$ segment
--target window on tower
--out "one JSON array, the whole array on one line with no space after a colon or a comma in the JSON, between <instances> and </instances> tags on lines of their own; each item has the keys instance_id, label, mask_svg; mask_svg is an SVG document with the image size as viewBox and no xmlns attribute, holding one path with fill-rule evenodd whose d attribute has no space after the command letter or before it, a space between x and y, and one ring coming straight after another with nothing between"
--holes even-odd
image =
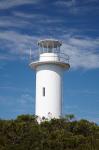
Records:
<instances>
[{"instance_id":1,"label":"window on tower","mask_svg":"<svg viewBox=\"0 0 99 150\"><path fill-rule=\"evenodd\" d=\"M43 87L43 96L45 96L45 87Z\"/></svg>"},{"instance_id":2,"label":"window on tower","mask_svg":"<svg viewBox=\"0 0 99 150\"><path fill-rule=\"evenodd\" d=\"M52 48L48 48L48 53L52 53L53 49Z\"/></svg>"}]
</instances>

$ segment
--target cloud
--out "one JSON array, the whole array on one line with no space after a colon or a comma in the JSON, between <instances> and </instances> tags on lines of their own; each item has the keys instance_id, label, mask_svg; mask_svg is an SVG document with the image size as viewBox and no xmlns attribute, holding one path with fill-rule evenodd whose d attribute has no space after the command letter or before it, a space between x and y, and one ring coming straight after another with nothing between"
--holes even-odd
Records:
<instances>
[{"instance_id":1,"label":"cloud","mask_svg":"<svg viewBox=\"0 0 99 150\"><path fill-rule=\"evenodd\" d=\"M89 109L82 109L84 110L80 109L80 107L76 109L78 109L77 112L78 110L78 115L76 116L79 116L79 113L81 115L80 118L84 118L90 121L95 122L99 124L99 116L98 118L99 114L99 111L96 110L92 111ZM86 116L86 117L85 118L85 116Z\"/></svg>"},{"instance_id":2,"label":"cloud","mask_svg":"<svg viewBox=\"0 0 99 150\"><path fill-rule=\"evenodd\" d=\"M41 14L36 12L33 14L25 12L25 13L21 11L16 10L18 11L13 10L10 16L1 16L0 27L1 27L0 38L0 47L3 52L2 54L0 51L0 60L9 60L13 61L19 58L21 54L21 59L27 59L27 56L29 56L29 51L31 47L33 56L36 51L37 53L37 41L45 37L46 38L46 33L48 33L47 38L52 37L58 38L64 41L64 42L61 48L64 53L68 55L69 55L71 68L76 69L81 68L88 69L92 69L99 68L99 55L98 51L99 45L99 38L93 39L95 38L90 38L85 36L80 38L75 37L76 33L78 32L82 32L75 28L73 29L69 28L69 29L63 25L61 27L55 25L61 23L65 20L59 17L51 16L50 17L45 14ZM33 3L37 3L41 1L39 0L15 0L11 2L12 1L8 0L2 1L4 0L0 1L0 8L5 9L10 8L14 6L18 6L24 4ZM74 5L78 7L77 2L76 0L70 0L66 1L62 0L63 1L56 1L56 4L60 6L62 5L71 8L73 4ZM28 34L28 30L30 32L32 29L34 34ZM72 31L75 35L71 37ZM26 33L23 34L24 29ZM32 22L35 21L35 24ZM4 28L4 30L1 29Z\"/></svg>"},{"instance_id":3,"label":"cloud","mask_svg":"<svg viewBox=\"0 0 99 150\"><path fill-rule=\"evenodd\" d=\"M33 31L33 33L41 35L43 33L44 35L45 31L49 33L50 31L52 35L53 31L54 33L54 35L56 30L61 30L58 27L54 29L53 27L57 24L63 23L64 21L63 19L56 17L50 16L52 17L50 17L45 14L43 14L45 15L41 14L33 13L35 14L21 12L19 11L13 11L13 15L9 16L1 16L0 19L0 30L2 33L2 30L7 31L16 31L20 32L20 31L22 32L23 31L27 32L28 31L32 33Z\"/></svg>"},{"instance_id":4,"label":"cloud","mask_svg":"<svg viewBox=\"0 0 99 150\"><path fill-rule=\"evenodd\" d=\"M5 118L14 118L20 114L33 114L34 112L34 96L33 98L32 94L25 93L21 93L17 95L15 99L15 95L11 96L7 95L0 95L0 109L2 116L0 116L0 117Z\"/></svg>"},{"instance_id":5,"label":"cloud","mask_svg":"<svg viewBox=\"0 0 99 150\"><path fill-rule=\"evenodd\" d=\"M6 63L4 62L0 62L0 72L2 69L3 71L6 65ZM1 56L1 55L0 54L0 56ZM4 58L3 59L4 61Z\"/></svg>"},{"instance_id":6,"label":"cloud","mask_svg":"<svg viewBox=\"0 0 99 150\"><path fill-rule=\"evenodd\" d=\"M63 107L64 109L62 110L66 111L64 110L68 111L66 110L71 111L79 109L78 108L78 106L76 105L65 105L65 101Z\"/></svg>"},{"instance_id":7,"label":"cloud","mask_svg":"<svg viewBox=\"0 0 99 150\"><path fill-rule=\"evenodd\" d=\"M23 107L24 104L24 106L28 104L29 103L31 103L33 106L34 100L33 96L32 96L29 94L25 94L27 93L23 94L22 94L20 98L20 103Z\"/></svg>"},{"instance_id":8,"label":"cloud","mask_svg":"<svg viewBox=\"0 0 99 150\"><path fill-rule=\"evenodd\" d=\"M1 49L3 48L4 50L4 47L6 51L9 55L9 53L16 54L16 55L22 52L23 54L28 52L26 51L29 50L31 46L32 47L36 47L34 46L37 45L32 42L36 41L34 42L36 43L37 40L36 37L31 36L23 34L17 33L19 32L9 31L4 31L6 32L1 32L0 34L1 44L0 42ZM1 56L1 59L5 58L3 59L5 59L8 57L6 56ZM5 42L5 46L4 44Z\"/></svg>"},{"instance_id":9,"label":"cloud","mask_svg":"<svg viewBox=\"0 0 99 150\"><path fill-rule=\"evenodd\" d=\"M60 18L56 16L54 17L55 16L51 16L51 17L46 14L41 14L37 13L33 14L24 12L26 13L22 12L16 11L13 11L14 18L15 17L17 17L21 20L22 17L24 19L28 21L26 22L31 22L31 19L34 20L36 25L37 25L37 23L41 24L45 24L52 23L50 24L55 23L63 22L65 21ZM32 27L32 22L31 25Z\"/></svg>"},{"instance_id":10,"label":"cloud","mask_svg":"<svg viewBox=\"0 0 99 150\"><path fill-rule=\"evenodd\" d=\"M23 93L18 97L17 98L16 103L17 107L14 107L16 108L12 110L13 113L22 114L27 114L30 113L28 114L32 113L33 115L35 103L35 100L32 94L24 93Z\"/></svg>"},{"instance_id":11,"label":"cloud","mask_svg":"<svg viewBox=\"0 0 99 150\"><path fill-rule=\"evenodd\" d=\"M57 7L58 6L69 7L73 7L71 6L75 5L76 1L74 0L66 0L68 1L62 0L61 1L59 0L54 3Z\"/></svg>"},{"instance_id":12,"label":"cloud","mask_svg":"<svg viewBox=\"0 0 99 150\"><path fill-rule=\"evenodd\" d=\"M68 105L69 104L65 105L64 103L63 107L64 109L63 110L63 114L76 114L74 115L78 117L75 119L83 119L81 118L85 119L99 123L99 116L98 118L99 115L99 111L97 110L92 111L91 109L87 108L88 109L84 108L82 109L80 105L75 105L77 104L73 105L74 104Z\"/></svg>"},{"instance_id":13,"label":"cloud","mask_svg":"<svg viewBox=\"0 0 99 150\"><path fill-rule=\"evenodd\" d=\"M61 48L64 53L70 56L70 62L71 68L76 69L78 68L91 69L99 68L99 55L98 51L99 45L99 41L98 37L97 39L90 38L85 36L86 37L80 38L72 37L68 35L69 36L65 35L67 36L59 37L63 39L63 44ZM2 60L4 59L5 61L8 57L9 60L11 57L12 61L14 57L12 59L11 55L9 58L9 54L12 54L12 55L16 56L22 52L22 56L24 59L29 55L29 51L31 47L32 51L32 54L37 51L37 41L41 38L42 40L42 37L32 36L26 34L22 34L17 32L11 31L0 32L0 39L6 42L5 43L4 45L3 42L0 43L1 48L5 48L4 47L7 49L8 55L1 55L0 59ZM25 58L24 57L25 55Z\"/></svg>"},{"instance_id":14,"label":"cloud","mask_svg":"<svg viewBox=\"0 0 99 150\"><path fill-rule=\"evenodd\" d=\"M27 28L27 26L31 26L32 24L28 21L24 19L21 19L14 16L1 16L0 19L0 27L3 28L7 28L8 30L9 27L14 28L19 28L20 29ZM11 29L10 28L10 30L11 30Z\"/></svg>"},{"instance_id":15,"label":"cloud","mask_svg":"<svg viewBox=\"0 0 99 150\"><path fill-rule=\"evenodd\" d=\"M98 48L99 44L99 39L93 39L85 37L86 38L81 38L77 37L79 38L73 37L75 38L70 38L69 41L69 43L72 43L70 44L78 47L78 48L81 47L85 49L86 48L92 48L90 49L96 48L94 49Z\"/></svg>"},{"instance_id":16,"label":"cloud","mask_svg":"<svg viewBox=\"0 0 99 150\"><path fill-rule=\"evenodd\" d=\"M30 19L34 19L41 18L43 16L39 14L35 14L33 13L34 14L28 13L24 12L26 13L18 11L13 11L13 15L16 17Z\"/></svg>"},{"instance_id":17,"label":"cloud","mask_svg":"<svg viewBox=\"0 0 99 150\"><path fill-rule=\"evenodd\" d=\"M96 39L84 37L83 39L78 39L74 37L69 37L65 40L64 38L64 43L62 47L62 51L66 54L69 55L70 59L70 64L72 68L77 69L77 68L92 69L99 68L99 55L98 51L99 45L99 40L98 38Z\"/></svg>"},{"instance_id":18,"label":"cloud","mask_svg":"<svg viewBox=\"0 0 99 150\"><path fill-rule=\"evenodd\" d=\"M67 9L65 10L71 14L78 15L84 15L88 13L88 12L92 13L91 12L94 14L96 14L97 10L99 13L98 4L99 6L99 1L97 0L85 0L81 1L73 0L66 0L68 1L62 0L61 1L59 0L57 1L55 1L54 4L56 6L60 9L61 13L63 11L64 13L64 9Z\"/></svg>"},{"instance_id":19,"label":"cloud","mask_svg":"<svg viewBox=\"0 0 99 150\"><path fill-rule=\"evenodd\" d=\"M1 11L3 9L8 9L9 8L18 6L26 4L35 4L39 2L39 0L1 0L0 3L0 7Z\"/></svg>"},{"instance_id":20,"label":"cloud","mask_svg":"<svg viewBox=\"0 0 99 150\"><path fill-rule=\"evenodd\" d=\"M66 93L72 95L99 95L99 90L95 90L83 89L82 90L76 89L71 89L69 90L70 89L66 90Z\"/></svg>"}]
</instances>

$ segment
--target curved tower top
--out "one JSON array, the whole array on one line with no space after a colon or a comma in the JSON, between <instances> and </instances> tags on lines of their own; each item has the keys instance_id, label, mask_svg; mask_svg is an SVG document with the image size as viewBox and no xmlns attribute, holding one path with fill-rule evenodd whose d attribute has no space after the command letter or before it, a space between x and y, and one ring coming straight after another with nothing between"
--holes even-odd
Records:
<instances>
[{"instance_id":1,"label":"curved tower top","mask_svg":"<svg viewBox=\"0 0 99 150\"><path fill-rule=\"evenodd\" d=\"M56 48L61 46L62 44L62 42L58 40L50 39L44 39L46 40L41 40L38 42L38 46L46 48Z\"/></svg>"},{"instance_id":2,"label":"curved tower top","mask_svg":"<svg viewBox=\"0 0 99 150\"><path fill-rule=\"evenodd\" d=\"M62 42L58 40L52 39L46 39L38 41L39 50L35 52L33 52L33 54L30 65L33 69L35 69L40 65L48 64L52 64L59 65L59 66L65 68L63 69L68 69L70 68L69 61L69 56L62 52L61 51L60 47L62 44Z\"/></svg>"}]
</instances>

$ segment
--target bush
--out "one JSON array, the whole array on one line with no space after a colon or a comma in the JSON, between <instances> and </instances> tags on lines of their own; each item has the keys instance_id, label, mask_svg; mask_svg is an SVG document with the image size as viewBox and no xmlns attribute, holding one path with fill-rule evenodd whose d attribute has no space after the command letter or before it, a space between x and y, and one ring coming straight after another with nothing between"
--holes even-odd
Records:
<instances>
[{"instance_id":1,"label":"bush","mask_svg":"<svg viewBox=\"0 0 99 150\"><path fill-rule=\"evenodd\" d=\"M37 117L33 115L22 115L17 117L17 119L13 120L0 120L0 150L12 150L10 149L17 150L99 150L99 127L96 123L90 122L86 120L80 120L78 121L74 119L74 115L68 115L63 118L59 119L53 119L49 121L45 120L40 124L38 124L37 119Z\"/></svg>"}]
</instances>

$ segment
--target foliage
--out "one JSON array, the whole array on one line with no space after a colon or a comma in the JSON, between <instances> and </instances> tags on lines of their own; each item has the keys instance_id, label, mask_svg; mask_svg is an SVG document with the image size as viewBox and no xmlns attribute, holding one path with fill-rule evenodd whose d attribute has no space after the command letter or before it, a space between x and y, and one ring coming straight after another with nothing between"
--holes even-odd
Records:
<instances>
[{"instance_id":1,"label":"foliage","mask_svg":"<svg viewBox=\"0 0 99 150\"><path fill-rule=\"evenodd\" d=\"M38 124L36 116L28 115L20 115L22 116L18 116L15 120L0 120L0 150L12 150L10 149L17 150L99 150L99 126L96 124L83 119L78 121L75 119L74 115L67 115L63 118L59 119L52 119L49 121L46 120L39 124Z\"/></svg>"}]
</instances>

